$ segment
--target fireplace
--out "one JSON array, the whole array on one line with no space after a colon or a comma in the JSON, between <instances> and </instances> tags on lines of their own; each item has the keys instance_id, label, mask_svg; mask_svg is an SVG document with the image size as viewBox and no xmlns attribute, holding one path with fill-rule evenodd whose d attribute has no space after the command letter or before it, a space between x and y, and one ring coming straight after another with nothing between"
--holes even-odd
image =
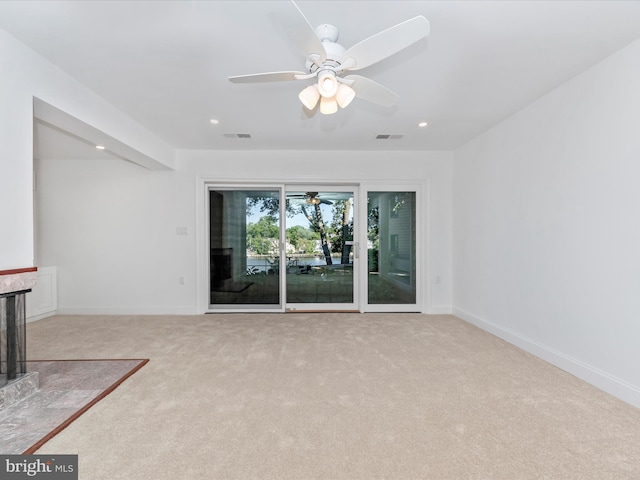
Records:
<instances>
[{"instance_id":1,"label":"fireplace","mask_svg":"<svg viewBox=\"0 0 640 480\"><path fill-rule=\"evenodd\" d=\"M26 329L25 306L25 296L35 284L36 278L36 268L30 268L16 270L0 271L0 387L1 387L27 373L26 364Z\"/></svg>"}]
</instances>

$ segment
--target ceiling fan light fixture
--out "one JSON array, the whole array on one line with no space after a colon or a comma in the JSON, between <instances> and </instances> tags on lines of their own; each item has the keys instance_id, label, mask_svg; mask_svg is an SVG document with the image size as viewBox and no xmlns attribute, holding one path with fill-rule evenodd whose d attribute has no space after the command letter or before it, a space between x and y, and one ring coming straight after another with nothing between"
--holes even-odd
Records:
<instances>
[{"instance_id":1,"label":"ceiling fan light fixture","mask_svg":"<svg viewBox=\"0 0 640 480\"><path fill-rule=\"evenodd\" d=\"M301 91L298 97L304 106L309 110L313 110L317 104L320 97L320 94L317 85L314 84L307 87Z\"/></svg>"},{"instance_id":2,"label":"ceiling fan light fixture","mask_svg":"<svg viewBox=\"0 0 640 480\"><path fill-rule=\"evenodd\" d=\"M355 91L349 86L340 82L336 94L336 100L338 104L341 108L346 108L352 101L355 97Z\"/></svg>"},{"instance_id":3,"label":"ceiling fan light fixture","mask_svg":"<svg viewBox=\"0 0 640 480\"><path fill-rule=\"evenodd\" d=\"M335 97L329 98L321 97L320 102L320 112L323 114L333 114L337 112L338 108L338 104Z\"/></svg>"},{"instance_id":4,"label":"ceiling fan light fixture","mask_svg":"<svg viewBox=\"0 0 640 480\"><path fill-rule=\"evenodd\" d=\"M310 88L304 89L298 97L308 110L316 109L318 102L318 93L321 99L320 108L322 114L334 114L339 107L344 108L349 105L357 93L358 98L385 107L390 107L396 104L398 95L374 81L359 75L342 76L345 71L357 71L377 63L397 53L414 44L428 35L430 31L429 21L423 16L419 15L381 31L364 39L347 49L337 43L339 36L339 29L334 25L324 24L314 29L294 0L289 0L290 12L283 23L286 28L288 36L305 58L305 71L281 71L232 76L228 79L233 83L254 83L311 79L315 77L317 93ZM346 87L339 86L346 83Z\"/></svg>"},{"instance_id":5,"label":"ceiling fan light fixture","mask_svg":"<svg viewBox=\"0 0 640 480\"><path fill-rule=\"evenodd\" d=\"M336 78L335 72L329 70L325 70L318 75L318 87L320 95L325 98L331 98L335 96L338 89L338 82Z\"/></svg>"}]
</instances>

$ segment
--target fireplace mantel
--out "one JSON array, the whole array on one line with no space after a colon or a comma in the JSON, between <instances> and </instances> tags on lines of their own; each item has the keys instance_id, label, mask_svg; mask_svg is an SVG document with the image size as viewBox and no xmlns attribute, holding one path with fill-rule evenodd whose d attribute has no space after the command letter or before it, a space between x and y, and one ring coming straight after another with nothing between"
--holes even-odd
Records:
<instances>
[{"instance_id":1,"label":"fireplace mantel","mask_svg":"<svg viewBox=\"0 0 640 480\"><path fill-rule=\"evenodd\" d=\"M37 280L37 267L26 268L7 270L0 270L0 294L5 294L23 291L32 289L36 284Z\"/></svg>"}]
</instances>

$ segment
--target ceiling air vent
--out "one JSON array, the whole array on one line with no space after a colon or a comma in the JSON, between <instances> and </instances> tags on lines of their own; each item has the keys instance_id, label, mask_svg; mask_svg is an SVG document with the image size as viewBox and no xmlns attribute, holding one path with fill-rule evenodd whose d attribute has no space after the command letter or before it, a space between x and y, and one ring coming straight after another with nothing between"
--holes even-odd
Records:
<instances>
[{"instance_id":1,"label":"ceiling air vent","mask_svg":"<svg viewBox=\"0 0 640 480\"><path fill-rule=\"evenodd\" d=\"M404 135L402 134L378 134L376 137L376 139L382 140L395 139L400 139L404 137Z\"/></svg>"},{"instance_id":2,"label":"ceiling air vent","mask_svg":"<svg viewBox=\"0 0 640 480\"><path fill-rule=\"evenodd\" d=\"M222 135L226 138L243 138L247 139L251 138L251 135L247 133L226 133Z\"/></svg>"}]
</instances>

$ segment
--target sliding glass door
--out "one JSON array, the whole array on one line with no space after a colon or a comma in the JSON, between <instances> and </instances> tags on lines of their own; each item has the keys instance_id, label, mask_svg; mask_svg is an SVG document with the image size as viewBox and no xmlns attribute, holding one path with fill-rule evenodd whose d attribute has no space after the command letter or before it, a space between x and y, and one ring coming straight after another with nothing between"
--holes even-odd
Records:
<instances>
[{"instance_id":1,"label":"sliding glass door","mask_svg":"<svg viewBox=\"0 0 640 480\"><path fill-rule=\"evenodd\" d=\"M208 311L420 311L420 266L418 199L418 189L394 186L377 189L361 187L318 185L241 186L237 187L207 185L207 289ZM358 200L359 192L365 200L362 206Z\"/></svg>"},{"instance_id":2,"label":"sliding glass door","mask_svg":"<svg viewBox=\"0 0 640 480\"><path fill-rule=\"evenodd\" d=\"M355 206L355 188L335 187L293 186L286 191L286 302L288 310L358 310L357 291L354 287L357 274L357 244L354 240L355 228L354 216Z\"/></svg>"},{"instance_id":3,"label":"sliding glass door","mask_svg":"<svg viewBox=\"0 0 640 480\"><path fill-rule=\"evenodd\" d=\"M366 286L367 298L365 307L366 311L419 311L417 291L418 283L417 214L416 189L398 189L367 192L367 267Z\"/></svg>"},{"instance_id":4,"label":"sliding glass door","mask_svg":"<svg viewBox=\"0 0 640 480\"><path fill-rule=\"evenodd\" d=\"M260 309L282 310L283 302L280 271L281 215L281 188L255 189L211 188L208 190L209 234L209 304L211 310Z\"/></svg>"}]
</instances>

